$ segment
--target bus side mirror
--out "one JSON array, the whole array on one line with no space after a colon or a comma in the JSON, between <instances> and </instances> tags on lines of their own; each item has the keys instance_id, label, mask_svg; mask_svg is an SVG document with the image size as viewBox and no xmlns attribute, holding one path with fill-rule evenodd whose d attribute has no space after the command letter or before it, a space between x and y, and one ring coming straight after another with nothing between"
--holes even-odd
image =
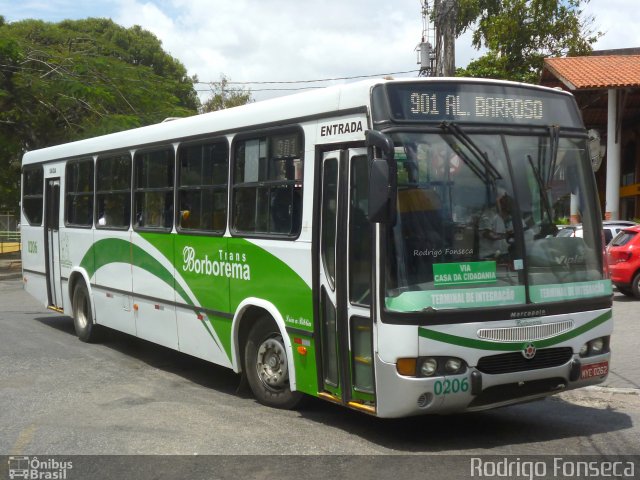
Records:
<instances>
[{"instance_id":1,"label":"bus side mirror","mask_svg":"<svg viewBox=\"0 0 640 480\"><path fill-rule=\"evenodd\" d=\"M395 150L391 138L380 132L368 129L365 133L370 168L369 177L368 217L370 222L375 223L389 224L394 225L396 216L397 178L397 169L394 154ZM382 158L376 157L375 152L376 148L381 152Z\"/></svg>"},{"instance_id":2,"label":"bus side mirror","mask_svg":"<svg viewBox=\"0 0 640 480\"><path fill-rule=\"evenodd\" d=\"M369 186L368 217L370 222L375 223L387 223L390 221L389 208L390 192L388 163L384 160L379 158L375 158L370 161Z\"/></svg>"}]
</instances>

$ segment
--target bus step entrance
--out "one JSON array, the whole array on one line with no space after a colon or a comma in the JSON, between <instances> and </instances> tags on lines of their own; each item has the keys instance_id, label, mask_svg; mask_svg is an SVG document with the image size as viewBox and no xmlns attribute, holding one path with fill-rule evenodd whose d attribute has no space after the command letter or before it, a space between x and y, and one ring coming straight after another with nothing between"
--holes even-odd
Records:
<instances>
[{"instance_id":1,"label":"bus step entrance","mask_svg":"<svg viewBox=\"0 0 640 480\"><path fill-rule=\"evenodd\" d=\"M318 397L325 400L335 403L340 404L342 404L342 399L339 397L328 392L318 392Z\"/></svg>"}]
</instances>

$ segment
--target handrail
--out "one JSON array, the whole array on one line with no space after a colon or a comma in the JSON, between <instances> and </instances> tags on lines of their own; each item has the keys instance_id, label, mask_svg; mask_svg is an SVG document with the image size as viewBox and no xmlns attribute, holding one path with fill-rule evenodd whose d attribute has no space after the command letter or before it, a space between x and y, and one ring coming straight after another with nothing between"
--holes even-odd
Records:
<instances>
[{"instance_id":1,"label":"handrail","mask_svg":"<svg viewBox=\"0 0 640 480\"><path fill-rule=\"evenodd\" d=\"M15 241L20 242L21 236L21 232L19 231L0 231L0 240L5 241Z\"/></svg>"}]
</instances>

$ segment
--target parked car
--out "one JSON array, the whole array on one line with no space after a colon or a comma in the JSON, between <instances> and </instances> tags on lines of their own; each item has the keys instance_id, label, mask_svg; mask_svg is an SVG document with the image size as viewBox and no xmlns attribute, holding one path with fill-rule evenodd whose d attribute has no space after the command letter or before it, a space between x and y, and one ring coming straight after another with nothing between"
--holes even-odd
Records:
<instances>
[{"instance_id":1,"label":"parked car","mask_svg":"<svg viewBox=\"0 0 640 480\"><path fill-rule=\"evenodd\" d=\"M603 221L603 229L605 245L610 243L613 238L624 228L637 225L637 224L631 221L617 220L612 220L610 221ZM577 224L575 225L569 225L561 227L557 235L557 236L570 237L583 237L582 224Z\"/></svg>"},{"instance_id":2,"label":"parked car","mask_svg":"<svg viewBox=\"0 0 640 480\"><path fill-rule=\"evenodd\" d=\"M607 260L609 267L612 282L622 294L640 299L640 225L624 228L612 241L607 248Z\"/></svg>"}]
</instances>

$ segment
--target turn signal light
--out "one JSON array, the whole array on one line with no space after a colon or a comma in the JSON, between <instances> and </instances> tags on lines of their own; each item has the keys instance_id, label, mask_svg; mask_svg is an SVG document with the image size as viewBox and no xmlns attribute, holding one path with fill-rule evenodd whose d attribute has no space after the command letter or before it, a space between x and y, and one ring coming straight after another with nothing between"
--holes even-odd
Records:
<instances>
[{"instance_id":1,"label":"turn signal light","mask_svg":"<svg viewBox=\"0 0 640 480\"><path fill-rule=\"evenodd\" d=\"M397 372L401 375L421 378L425 378L437 376L455 375L464 374L467 370L467 365L462 359L455 357L446 357L439 356L435 357L402 358L398 359L396 364Z\"/></svg>"},{"instance_id":2,"label":"turn signal light","mask_svg":"<svg viewBox=\"0 0 640 480\"><path fill-rule=\"evenodd\" d=\"M397 370L400 375L407 376L416 376L416 368L417 358L400 358L397 362Z\"/></svg>"}]
</instances>

